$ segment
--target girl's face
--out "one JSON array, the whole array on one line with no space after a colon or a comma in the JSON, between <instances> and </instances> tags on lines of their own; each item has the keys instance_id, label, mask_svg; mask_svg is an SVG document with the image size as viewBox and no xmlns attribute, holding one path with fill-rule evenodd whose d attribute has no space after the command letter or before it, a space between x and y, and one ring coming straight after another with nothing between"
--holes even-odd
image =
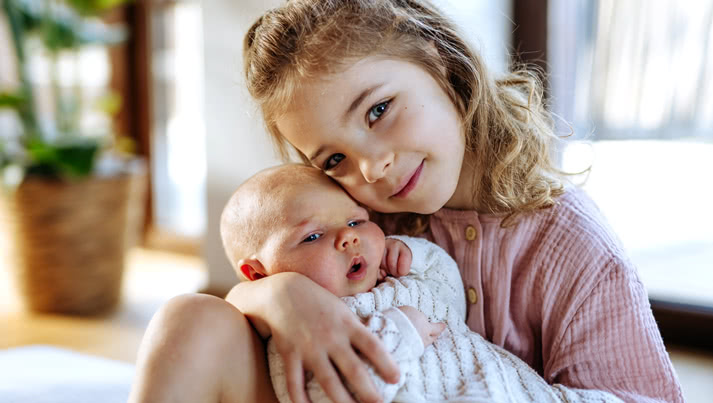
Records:
<instances>
[{"instance_id":1,"label":"girl's face","mask_svg":"<svg viewBox=\"0 0 713 403\"><path fill-rule=\"evenodd\" d=\"M428 214L455 202L454 195L461 175L465 146L465 139L460 117L454 105L435 79L419 66L402 60L372 57L360 60L344 71L302 83L288 112L277 120L277 127L290 143L310 159L311 163L339 182L356 200L380 212L412 212Z\"/></svg>"}]
</instances>

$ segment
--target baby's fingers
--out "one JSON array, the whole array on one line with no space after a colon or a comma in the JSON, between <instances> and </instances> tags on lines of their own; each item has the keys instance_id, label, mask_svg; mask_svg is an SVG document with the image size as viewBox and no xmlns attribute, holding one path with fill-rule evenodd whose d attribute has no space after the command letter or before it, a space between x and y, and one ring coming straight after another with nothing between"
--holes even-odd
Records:
<instances>
[{"instance_id":1,"label":"baby's fingers","mask_svg":"<svg viewBox=\"0 0 713 403\"><path fill-rule=\"evenodd\" d=\"M386 267L388 272L393 275L398 275L398 269L397 271L399 257L400 255L398 248L387 248L386 264L387 262Z\"/></svg>"},{"instance_id":2,"label":"baby's fingers","mask_svg":"<svg viewBox=\"0 0 713 403\"><path fill-rule=\"evenodd\" d=\"M406 251L402 251L399 255L398 259L397 268L396 270L399 276L403 276L407 275L410 271L412 259L411 254Z\"/></svg>"},{"instance_id":3,"label":"baby's fingers","mask_svg":"<svg viewBox=\"0 0 713 403\"><path fill-rule=\"evenodd\" d=\"M441 322L439 323L432 323L430 327L430 330L429 335L433 337L434 339L438 337L445 329L446 328L446 324Z\"/></svg>"}]
</instances>

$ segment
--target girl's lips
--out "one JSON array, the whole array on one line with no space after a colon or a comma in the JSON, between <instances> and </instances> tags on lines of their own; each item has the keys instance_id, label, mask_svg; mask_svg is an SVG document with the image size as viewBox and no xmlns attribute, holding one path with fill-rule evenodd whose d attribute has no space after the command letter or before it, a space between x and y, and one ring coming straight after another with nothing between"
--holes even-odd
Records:
<instances>
[{"instance_id":1,"label":"girl's lips","mask_svg":"<svg viewBox=\"0 0 713 403\"><path fill-rule=\"evenodd\" d=\"M425 159L412 174L406 183L402 185L396 193L392 195L392 197L405 198L416 186L420 177Z\"/></svg>"},{"instance_id":2,"label":"girl's lips","mask_svg":"<svg viewBox=\"0 0 713 403\"><path fill-rule=\"evenodd\" d=\"M359 256L353 258L348 271L346 277L351 280L359 280L363 279L366 275L367 271L367 266L366 262L363 257Z\"/></svg>"}]
</instances>

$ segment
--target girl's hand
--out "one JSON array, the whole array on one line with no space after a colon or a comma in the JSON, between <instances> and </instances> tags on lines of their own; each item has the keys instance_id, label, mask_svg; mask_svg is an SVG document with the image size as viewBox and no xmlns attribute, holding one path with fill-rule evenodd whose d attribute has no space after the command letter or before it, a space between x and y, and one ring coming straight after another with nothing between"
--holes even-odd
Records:
<instances>
[{"instance_id":1,"label":"girl's hand","mask_svg":"<svg viewBox=\"0 0 713 403\"><path fill-rule=\"evenodd\" d=\"M351 388L362 402L376 402L382 399L371 380L359 353L371 362L385 381L392 383L399 382L399 369L378 338L368 331L356 315L339 299L306 277L296 273L281 273L253 282L253 287L259 283L263 284L262 292L265 296L265 310L248 316L261 316L259 321L268 327L277 350L284 360L289 394L294 403L308 403L304 375L305 371L311 371L330 399L336 402L355 402L339 377L339 372L348 380ZM235 299L249 299L250 295L239 298L236 294ZM249 292L256 297L258 293Z\"/></svg>"},{"instance_id":2,"label":"girl's hand","mask_svg":"<svg viewBox=\"0 0 713 403\"><path fill-rule=\"evenodd\" d=\"M407 275L410 271L412 257L412 253L406 244L399 240L387 237L385 251L382 260L378 277L379 281L383 280L388 274L394 277L399 277Z\"/></svg>"},{"instance_id":3,"label":"girl's hand","mask_svg":"<svg viewBox=\"0 0 713 403\"><path fill-rule=\"evenodd\" d=\"M424 347L431 345L447 326L443 323L433 323L429 322L425 314L414 307L410 306L401 306L399 308L409 319L417 330L423 341Z\"/></svg>"}]
</instances>

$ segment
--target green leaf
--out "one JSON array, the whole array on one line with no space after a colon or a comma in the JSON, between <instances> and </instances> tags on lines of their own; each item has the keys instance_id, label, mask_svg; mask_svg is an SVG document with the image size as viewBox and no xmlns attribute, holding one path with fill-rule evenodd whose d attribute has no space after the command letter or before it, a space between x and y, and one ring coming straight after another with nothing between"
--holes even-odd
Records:
<instances>
[{"instance_id":1,"label":"green leaf","mask_svg":"<svg viewBox=\"0 0 713 403\"><path fill-rule=\"evenodd\" d=\"M80 39L77 34L78 27L67 24L61 23L48 19L41 29L43 41L50 51L58 51L64 49L71 49L80 44Z\"/></svg>"},{"instance_id":2,"label":"green leaf","mask_svg":"<svg viewBox=\"0 0 713 403\"><path fill-rule=\"evenodd\" d=\"M7 92L0 92L0 108L10 108L17 109L21 107L25 101L24 97L19 94Z\"/></svg>"},{"instance_id":3,"label":"green leaf","mask_svg":"<svg viewBox=\"0 0 713 403\"><path fill-rule=\"evenodd\" d=\"M89 175L92 171L95 159L100 146L99 142L92 140L84 140L82 141L74 141L70 143L55 144L51 144L41 141L33 141L28 144L27 149L31 162L28 171L28 175L81 177Z\"/></svg>"},{"instance_id":4,"label":"green leaf","mask_svg":"<svg viewBox=\"0 0 713 403\"><path fill-rule=\"evenodd\" d=\"M73 7L79 12L84 15L97 15L107 10L121 5L130 2L126 0L68 0L68 3Z\"/></svg>"}]
</instances>

